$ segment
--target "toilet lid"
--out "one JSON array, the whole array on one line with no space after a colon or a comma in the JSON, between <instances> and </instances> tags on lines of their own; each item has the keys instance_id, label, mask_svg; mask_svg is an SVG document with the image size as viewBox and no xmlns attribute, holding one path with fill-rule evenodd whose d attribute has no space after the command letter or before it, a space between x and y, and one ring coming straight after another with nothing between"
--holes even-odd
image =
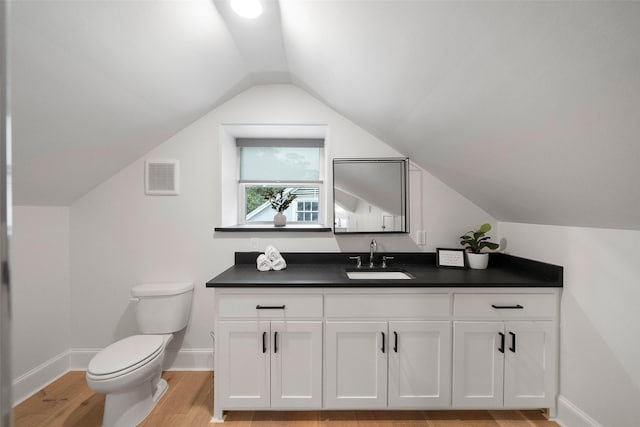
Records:
<instances>
[{"instance_id":1,"label":"toilet lid","mask_svg":"<svg viewBox=\"0 0 640 427\"><path fill-rule=\"evenodd\" d=\"M154 355L161 350L163 343L163 337L159 335L137 335L128 337L110 345L98 353L89 363L88 370L92 375L106 375L118 372L126 369Z\"/></svg>"}]
</instances>

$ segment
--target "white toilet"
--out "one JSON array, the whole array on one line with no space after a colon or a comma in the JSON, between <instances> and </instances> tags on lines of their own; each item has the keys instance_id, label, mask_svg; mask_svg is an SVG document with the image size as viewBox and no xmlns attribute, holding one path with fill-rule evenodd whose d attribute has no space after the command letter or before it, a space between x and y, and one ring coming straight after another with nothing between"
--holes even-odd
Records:
<instances>
[{"instance_id":1,"label":"white toilet","mask_svg":"<svg viewBox=\"0 0 640 427\"><path fill-rule=\"evenodd\" d=\"M164 393L168 386L165 380L161 378L162 366L166 347L173 337L173 333L186 328L190 312L193 292L193 283L158 283L137 285L131 291L131 301L135 304L136 318L141 335L136 335L125 338L106 347L93 357L88 366L86 376L88 386L96 392L107 394L102 427L132 427L144 420Z\"/></svg>"}]
</instances>

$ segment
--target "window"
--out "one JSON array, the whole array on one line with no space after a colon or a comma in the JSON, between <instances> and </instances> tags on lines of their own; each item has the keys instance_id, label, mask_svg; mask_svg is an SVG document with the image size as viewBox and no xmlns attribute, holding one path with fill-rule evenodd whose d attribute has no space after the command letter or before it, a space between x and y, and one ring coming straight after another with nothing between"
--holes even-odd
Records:
<instances>
[{"instance_id":1,"label":"window","mask_svg":"<svg viewBox=\"0 0 640 427\"><path fill-rule=\"evenodd\" d=\"M318 222L318 202L313 200L306 200L304 201L297 201L297 222Z\"/></svg>"},{"instance_id":2,"label":"window","mask_svg":"<svg viewBox=\"0 0 640 427\"><path fill-rule=\"evenodd\" d=\"M321 201L324 152L324 139L274 139L236 138L236 145L238 149L239 169L239 223L271 223L276 212L265 197L269 191L282 192L283 196L290 196L294 200L283 212L290 223L321 223Z\"/></svg>"}]
</instances>

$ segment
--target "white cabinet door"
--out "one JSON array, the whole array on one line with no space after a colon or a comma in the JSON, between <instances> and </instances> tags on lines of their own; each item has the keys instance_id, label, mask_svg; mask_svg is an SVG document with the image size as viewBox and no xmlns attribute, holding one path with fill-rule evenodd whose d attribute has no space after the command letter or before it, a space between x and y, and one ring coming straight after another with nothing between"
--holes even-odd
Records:
<instances>
[{"instance_id":1,"label":"white cabinet door","mask_svg":"<svg viewBox=\"0 0 640 427\"><path fill-rule=\"evenodd\" d=\"M451 326L449 321L421 321L406 322L397 321L389 323L389 408L448 407L450 404L451 382Z\"/></svg>"},{"instance_id":2,"label":"white cabinet door","mask_svg":"<svg viewBox=\"0 0 640 427\"><path fill-rule=\"evenodd\" d=\"M504 322L454 322L453 353L453 406L458 409L491 408L499 408L503 406L503 378L504 356Z\"/></svg>"},{"instance_id":3,"label":"white cabinet door","mask_svg":"<svg viewBox=\"0 0 640 427\"><path fill-rule=\"evenodd\" d=\"M322 321L271 321L271 408L297 408L320 409L322 404Z\"/></svg>"},{"instance_id":4,"label":"white cabinet door","mask_svg":"<svg viewBox=\"0 0 640 427\"><path fill-rule=\"evenodd\" d=\"M325 379L324 403L327 408L336 409L356 409L385 408L387 404L387 356L389 349L387 338L387 322L326 322L325 339Z\"/></svg>"},{"instance_id":5,"label":"white cabinet door","mask_svg":"<svg viewBox=\"0 0 640 427\"><path fill-rule=\"evenodd\" d=\"M529 408L550 407L554 405L556 369L556 354L557 350L555 330L552 322L541 321L521 322L505 322L506 342L505 359L504 406L510 408Z\"/></svg>"},{"instance_id":6,"label":"white cabinet door","mask_svg":"<svg viewBox=\"0 0 640 427\"><path fill-rule=\"evenodd\" d=\"M269 391L270 377L269 338L270 330L268 321L222 321L218 323L216 349L217 367L215 381L220 382L218 389L220 395L215 397L220 400L220 406L226 408L268 408L270 404Z\"/></svg>"}]
</instances>

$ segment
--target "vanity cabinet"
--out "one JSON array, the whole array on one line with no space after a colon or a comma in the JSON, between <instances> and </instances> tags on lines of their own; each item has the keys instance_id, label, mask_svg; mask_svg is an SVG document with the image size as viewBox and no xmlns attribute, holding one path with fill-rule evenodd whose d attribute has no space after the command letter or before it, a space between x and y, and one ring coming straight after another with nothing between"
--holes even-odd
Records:
<instances>
[{"instance_id":1,"label":"vanity cabinet","mask_svg":"<svg viewBox=\"0 0 640 427\"><path fill-rule=\"evenodd\" d=\"M514 409L549 408L551 414L555 414L557 389L558 329L560 291L556 289L467 287L459 288L306 288L302 287L253 289L216 289L214 421L221 421L224 410L261 409Z\"/></svg>"},{"instance_id":2,"label":"vanity cabinet","mask_svg":"<svg viewBox=\"0 0 640 427\"><path fill-rule=\"evenodd\" d=\"M218 405L227 409L320 409L322 404L322 297L303 295L296 296L272 296L231 295L221 298L217 308L223 316L216 324L216 387L215 394Z\"/></svg>"},{"instance_id":3,"label":"vanity cabinet","mask_svg":"<svg viewBox=\"0 0 640 427\"><path fill-rule=\"evenodd\" d=\"M325 356L325 403L328 407L346 409L360 408L364 409L385 408L387 404L387 355L383 347L386 340L383 335L387 332L387 322L336 322L328 321L326 325Z\"/></svg>"},{"instance_id":4,"label":"vanity cabinet","mask_svg":"<svg viewBox=\"0 0 640 427\"><path fill-rule=\"evenodd\" d=\"M396 321L389 323L389 343L388 406L395 409L404 408L438 408L450 406L451 374L451 325L449 321Z\"/></svg>"},{"instance_id":5,"label":"vanity cabinet","mask_svg":"<svg viewBox=\"0 0 640 427\"><path fill-rule=\"evenodd\" d=\"M409 408L426 407L433 408L450 406L451 348L450 295L446 293L396 293L392 294L328 294L325 298L326 311L324 405L330 408L353 409ZM428 319L448 319L442 321Z\"/></svg>"},{"instance_id":6,"label":"vanity cabinet","mask_svg":"<svg viewBox=\"0 0 640 427\"><path fill-rule=\"evenodd\" d=\"M553 294L524 295L520 294L486 294L480 295L462 294L454 296L454 317L465 320L454 321L453 328L453 407L462 409L495 408L549 408L555 406L557 357L557 326L556 319L557 301Z\"/></svg>"},{"instance_id":7,"label":"vanity cabinet","mask_svg":"<svg viewBox=\"0 0 640 427\"><path fill-rule=\"evenodd\" d=\"M396 321L392 322L326 322L326 359L325 404L330 408L363 409L434 407L445 407L449 406L451 329L450 322L420 321Z\"/></svg>"}]
</instances>

